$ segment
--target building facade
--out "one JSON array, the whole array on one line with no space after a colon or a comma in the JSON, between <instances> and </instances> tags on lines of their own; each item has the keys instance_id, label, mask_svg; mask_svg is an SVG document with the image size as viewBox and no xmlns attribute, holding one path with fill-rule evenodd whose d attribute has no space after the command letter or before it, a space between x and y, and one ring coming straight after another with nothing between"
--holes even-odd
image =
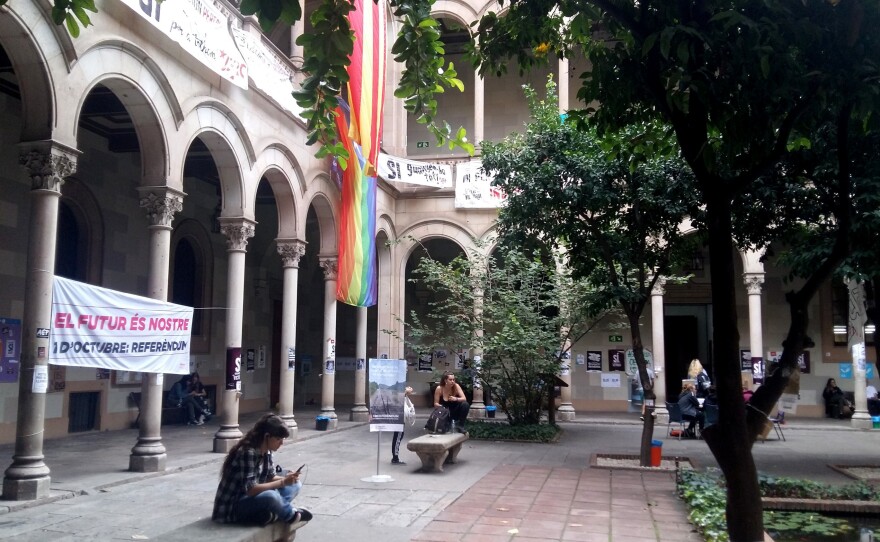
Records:
<instances>
[{"instance_id":1,"label":"building facade","mask_svg":"<svg viewBox=\"0 0 880 542\"><path fill-rule=\"evenodd\" d=\"M195 307L190 368L215 390L221 424L213 442L214 451L225 451L240 435L238 413L276 409L296 432L296 411L313 408L331 417L364 418L364 366L356 360L384 356L411 360L411 385L427 393L432 373L419 371L417 357L390 330L402 331L398 321L421 303L419 289L408 280L420 246L445 256L473 249L490 250L497 209L458 205L455 188L427 188L381 179L377 201L379 304L364 310L335 302L339 191L327 161L316 159L289 93L271 84L271 73L287 73L296 82L303 52L293 43L308 22L263 33L254 19L244 17L226 0L209 0L201 6L232 36L196 36L193 40L233 40L251 76L197 56L189 45L156 25L158 4L129 0L100 0L92 24L76 38L52 23L48 4L31 0L12 0L0 9L0 255L0 322L19 322L21 335L17 356L0 377L0 443L16 442L16 454L4 477L4 496L21 499L47 491L49 467L42 463L43 440L81 431L122 429L138 420L139 436L133 447L129 468L144 471L164 469L160 411L162 396L177 378L50 365L39 330L49 328L52 275ZM527 75L482 79L463 62L461 46L470 23L495 6L490 2L438 0L433 9L442 22L449 55L465 84L465 92L439 95L439 117L466 128L472 141L496 140L522 128L529 116L521 85L542 89L549 74L558 80L561 112L577 105L578 62L562 61ZM690 284L658 286L643 326L663 386L674 396L690 358L699 356L711 370L711 317L707 257L695 253ZM613 352L627 349L627 335L611 328L595 330L573 347L562 398L562 419L580 412L632 409L630 379L624 375L618 388L601 385ZM755 253L744 253L737 264L744 281L738 289L742 350L767 359L780 350L787 323L785 270L766 269ZM816 342L801 380L798 415L822 416L821 390L827 378L835 377L845 390L846 337L833 332L847 323L847 296L829 284L811 306L810 334ZM435 147L429 134L387 93L383 152L399 157L460 167L478 158ZM225 390L227 349L240 347L245 363L240 390ZM33 391L34 374L41 365L49 376L46 393ZM598 352L602 370L588 372L585 360ZM389 86L400 77L399 68L390 63ZM433 369L456 368L437 358ZM295 370L287 361L293 347Z\"/></svg>"}]
</instances>

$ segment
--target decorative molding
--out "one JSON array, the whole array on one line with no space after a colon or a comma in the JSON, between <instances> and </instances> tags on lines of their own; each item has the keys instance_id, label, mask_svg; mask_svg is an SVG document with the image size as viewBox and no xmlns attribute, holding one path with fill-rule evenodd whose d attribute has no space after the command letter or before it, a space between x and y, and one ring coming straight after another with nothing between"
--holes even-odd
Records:
<instances>
[{"instance_id":1,"label":"decorative molding","mask_svg":"<svg viewBox=\"0 0 880 542\"><path fill-rule=\"evenodd\" d=\"M743 273L743 280L749 295L760 295L762 290L762 285L764 282L764 273Z\"/></svg>"},{"instance_id":2,"label":"decorative molding","mask_svg":"<svg viewBox=\"0 0 880 542\"><path fill-rule=\"evenodd\" d=\"M181 211L183 206L183 194L169 189L158 189L152 188L141 192L140 207L146 209L148 219L151 226L160 226L170 228L175 214Z\"/></svg>"},{"instance_id":3,"label":"decorative molding","mask_svg":"<svg viewBox=\"0 0 880 542\"><path fill-rule=\"evenodd\" d=\"M19 155L19 163L26 168L31 179L33 190L51 190L59 193L65 178L75 173L77 168L76 156L72 153L53 145L45 150L32 149Z\"/></svg>"},{"instance_id":4,"label":"decorative molding","mask_svg":"<svg viewBox=\"0 0 880 542\"><path fill-rule=\"evenodd\" d=\"M652 296L665 296L665 285L667 281L666 277L660 276L657 280L652 288L651 293Z\"/></svg>"},{"instance_id":5,"label":"decorative molding","mask_svg":"<svg viewBox=\"0 0 880 542\"><path fill-rule=\"evenodd\" d=\"M252 238L255 234L255 224L251 221L241 218L235 218L229 219L225 218L221 218L221 233L227 237L227 250L245 252L248 244L248 239Z\"/></svg>"},{"instance_id":6,"label":"decorative molding","mask_svg":"<svg viewBox=\"0 0 880 542\"><path fill-rule=\"evenodd\" d=\"M338 274L338 261L336 257L330 257L326 258L319 258L319 264L324 271L324 277L325 281L333 281L337 280Z\"/></svg>"},{"instance_id":7,"label":"decorative molding","mask_svg":"<svg viewBox=\"0 0 880 542\"><path fill-rule=\"evenodd\" d=\"M283 268L298 268L300 260L305 253L306 245L305 241L294 239L276 239L276 246L278 254L282 257Z\"/></svg>"}]
</instances>

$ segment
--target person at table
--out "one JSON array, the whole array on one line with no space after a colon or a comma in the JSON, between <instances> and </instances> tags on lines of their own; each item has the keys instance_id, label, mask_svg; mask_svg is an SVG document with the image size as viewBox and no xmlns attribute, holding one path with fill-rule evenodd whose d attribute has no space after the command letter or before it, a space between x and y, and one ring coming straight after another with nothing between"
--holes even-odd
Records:
<instances>
[{"instance_id":1,"label":"person at table","mask_svg":"<svg viewBox=\"0 0 880 542\"><path fill-rule=\"evenodd\" d=\"M702 431L704 424L704 415L701 409L701 406L697 398L695 385L691 383L686 383L683 388L678 400L678 403L683 419L690 423L684 435L691 438L696 438L695 425Z\"/></svg>"},{"instance_id":2,"label":"person at table","mask_svg":"<svg viewBox=\"0 0 880 542\"><path fill-rule=\"evenodd\" d=\"M866 388L866 395L868 411L871 416L875 416L880 415L880 396L878 396L878 391L876 387L868 381Z\"/></svg>"},{"instance_id":3,"label":"person at table","mask_svg":"<svg viewBox=\"0 0 880 542\"><path fill-rule=\"evenodd\" d=\"M450 417L455 424L455 429L461 433L465 433L465 426L469 411L469 405L466 400L466 397L461 387L455 380L455 375L447 371L441 378L440 382L434 393L434 407L443 406L447 408L450 413Z\"/></svg>"}]
</instances>

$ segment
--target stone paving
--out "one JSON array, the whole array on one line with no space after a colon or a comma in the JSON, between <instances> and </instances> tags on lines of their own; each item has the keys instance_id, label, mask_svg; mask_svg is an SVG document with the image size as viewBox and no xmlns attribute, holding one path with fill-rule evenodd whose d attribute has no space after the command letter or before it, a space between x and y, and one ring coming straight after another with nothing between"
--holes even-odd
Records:
<instances>
[{"instance_id":1,"label":"stone paving","mask_svg":"<svg viewBox=\"0 0 880 542\"><path fill-rule=\"evenodd\" d=\"M469 440L455 463L443 473L420 473L418 456L402 449L405 466L390 466L390 434L371 433L365 424L340 421L338 431L320 432L313 428L308 413L297 413L299 440L286 443L279 452L279 464L293 468L305 463L304 488L296 503L315 512L315 519L297 533L297 541L403 542L408 540L501 541L524 540L699 541L687 520L683 504L675 497L671 473L589 468L594 453L636 454L641 428L635 414L592 414L562 425L565 432L558 444L531 444ZM223 455L211 453L214 425L199 427L163 427L163 442L169 452L166 473L144 474L127 472L128 456L138 434L133 430L79 435L45 442L44 452L52 477L52 498L31 502L0 501L0 540L158 540L177 528L209 515ZM877 463L880 431L853 430L833 421L792 421L786 428L787 440L755 444L754 453L760 471L782 475L798 475L837 484L851 481L828 464L863 465ZM656 428L655 435L664 441L664 455L689 457L698 468L711 468L715 463L704 442L663 438L665 426ZM0 446L0 456L11 462L13 446ZM373 482L375 474L390 475L393 481L382 483ZM243 416L241 426L248 429L257 415ZM409 429L406 439L421 435L421 430Z\"/></svg>"}]
</instances>

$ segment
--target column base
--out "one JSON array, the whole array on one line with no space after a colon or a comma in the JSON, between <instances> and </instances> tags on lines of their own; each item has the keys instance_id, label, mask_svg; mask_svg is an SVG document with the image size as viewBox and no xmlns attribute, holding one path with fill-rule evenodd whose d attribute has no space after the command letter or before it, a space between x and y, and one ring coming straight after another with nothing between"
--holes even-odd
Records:
<instances>
[{"instance_id":1,"label":"column base","mask_svg":"<svg viewBox=\"0 0 880 542\"><path fill-rule=\"evenodd\" d=\"M556 416L557 421L571 421L575 420L576 413L573 407L569 404L570 405L562 405L557 409Z\"/></svg>"},{"instance_id":2,"label":"column base","mask_svg":"<svg viewBox=\"0 0 880 542\"><path fill-rule=\"evenodd\" d=\"M166 468L167 454L163 453L156 455L140 455L132 454L130 457L129 470L133 472L149 473L158 472L164 472Z\"/></svg>"},{"instance_id":3,"label":"column base","mask_svg":"<svg viewBox=\"0 0 880 542\"><path fill-rule=\"evenodd\" d=\"M290 435L289 440L293 441L297 440L298 432L298 426L295 420L293 415L288 416L281 416L285 423L288 428Z\"/></svg>"},{"instance_id":4,"label":"column base","mask_svg":"<svg viewBox=\"0 0 880 542\"><path fill-rule=\"evenodd\" d=\"M50 486L51 480L49 476L44 477L20 480L4 478L3 483L2 499L7 500L21 501L30 500L35 500L48 497L50 493Z\"/></svg>"},{"instance_id":5,"label":"column base","mask_svg":"<svg viewBox=\"0 0 880 542\"><path fill-rule=\"evenodd\" d=\"M369 410L364 406L356 406L351 409L350 414L350 421L359 422L364 422L369 421Z\"/></svg>"},{"instance_id":6,"label":"column base","mask_svg":"<svg viewBox=\"0 0 880 542\"><path fill-rule=\"evenodd\" d=\"M851 427L861 429L871 429L873 424L872 423L871 416L865 411L856 411L853 415L850 421Z\"/></svg>"},{"instance_id":7,"label":"column base","mask_svg":"<svg viewBox=\"0 0 880 542\"><path fill-rule=\"evenodd\" d=\"M468 415L468 419L484 419L487 417L485 405L483 402L471 404Z\"/></svg>"},{"instance_id":8,"label":"column base","mask_svg":"<svg viewBox=\"0 0 880 542\"><path fill-rule=\"evenodd\" d=\"M213 440L213 453L228 453L232 448L241 438L243 436L238 425L221 425Z\"/></svg>"}]
</instances>

